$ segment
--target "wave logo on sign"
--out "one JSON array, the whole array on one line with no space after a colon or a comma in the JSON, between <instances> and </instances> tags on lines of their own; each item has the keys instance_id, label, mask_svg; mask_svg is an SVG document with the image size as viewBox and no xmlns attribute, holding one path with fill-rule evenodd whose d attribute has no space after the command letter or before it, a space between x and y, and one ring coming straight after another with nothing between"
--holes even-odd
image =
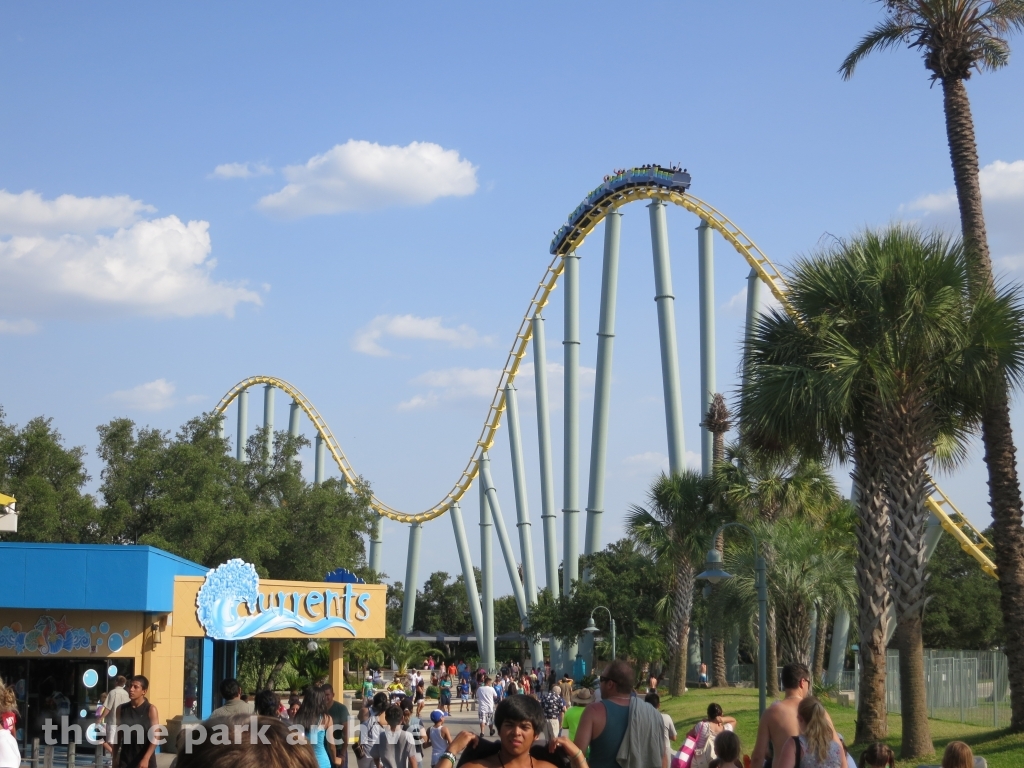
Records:
<instances>
[{"instance_id":1,"label":"wave logo on sign","mask_svg":"<svg viewBox=\"0 0 1024 768\"><path fill-rule=\"evenodd\" d=\"M285 629L293 629L309 635L315 635L330 629L343 629L356 636L352 621L365 621L369 616L369 593L355 593L352 584L345 584L342 592L329 589L286 592L261 592L258 575L254 566L239 559L233 559L208 572L196 598L198 620L210 638L221 640L240 640ZM246 616L240 610L244 604Z\"/></svg>"}]
</instances>

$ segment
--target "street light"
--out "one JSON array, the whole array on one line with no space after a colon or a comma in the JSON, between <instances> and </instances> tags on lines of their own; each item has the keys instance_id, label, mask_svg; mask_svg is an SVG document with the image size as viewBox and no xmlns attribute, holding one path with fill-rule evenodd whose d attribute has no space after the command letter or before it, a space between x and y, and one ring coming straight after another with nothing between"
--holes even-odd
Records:
<instances>
[{"instance_id":1,"label":"street light","mask_svg":"<svg viewBox=\"0 0 1024 768\"><path fill-rule=\"evenodd\" d=\"M731 522L719 527L712 538L712 542L716 541L725 528L734 526L741 528L749 533L754 541L755 563L755 578L758 597L759 639L758 669L759 687L759 713L763 715L766 705L767 609L766 563L760 552L757 537L751 529L741 523ZM698 574L697 578L707 580L714 585L732 577L723 567L722 553L712 546L707 555L705 572Z\"/></svg>"},{"instance_id":2,"label":"street light","mask_svg":"<svg viewBox=\"0 0 1024 768\"><path fill-rule=\"evenodd\" d=\"M592 611L586 627L583 631L592 634L600 631L596 625L593 616L595 610L603 609L608 613L610 622L612 650L612 657L613 661L617 657L616 650L616 626L615 621L611 614L610 610L604 606L597 606Z\"/></svg>"}]
</instances>

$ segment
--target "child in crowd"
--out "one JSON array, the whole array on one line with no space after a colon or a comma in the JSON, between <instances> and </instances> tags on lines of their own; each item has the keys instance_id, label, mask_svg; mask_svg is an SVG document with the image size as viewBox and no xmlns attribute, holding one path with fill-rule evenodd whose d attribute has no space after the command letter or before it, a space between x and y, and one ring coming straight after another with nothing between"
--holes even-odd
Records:
<instances>
[{"instance_id":1,"label":"child in crowd","mask_svg":"<svg viewBox=\"0 0 1024 768\"><path fill-rule=\"evenodd\" d=\"M861 755L859 766L862 768L895 768L895 754L891 747L882 742L876 742L869 745Z\"/></svg>"},{"instance_id":2,"label":"child in crowd","mask_svg":"<svg viewBox=\"0 0 1024 768\"><path fill-rule=\"evenodd\" d=\"M974 764L974 758L973 753L969 745L961 741L952 741L947 746L944 753L941 764L941 768L973 768Z\"/></svg>"},{"instance_id":3,"label":"child in crowd","mask_svg":"<svg viewBox=\"0 0 1024 768\"><path fill-rule=\"evenodd\" d=\"M723 730L714 739L714 746L717 757L711 761L709 768L744 768L741 758L741 740L735 732L728 730Z\"/></svg>"},{"instance_id":4,"label":"child in crowd","mask_svg":"<svg viewBox=\"0 0 1024 768\"><path fill-rule=\"evenodd\" d=\"M460 680L458 689L460 701L460 712L462 712L464 707L468 706L471 712L473 707L473 703L470 699L470 684L468 679L464 678Z\"/></svg>"}]
</instances>

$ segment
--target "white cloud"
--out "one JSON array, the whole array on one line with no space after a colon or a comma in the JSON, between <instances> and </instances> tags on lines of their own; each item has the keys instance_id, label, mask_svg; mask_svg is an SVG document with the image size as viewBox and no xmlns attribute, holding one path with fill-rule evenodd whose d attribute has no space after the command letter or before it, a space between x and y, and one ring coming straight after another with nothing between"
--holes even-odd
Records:
<instances>
[{"instance_id":1,"label":"white cloud","mask_svg":"<svg viewBox=\"0 0 1024 768\"><path fill-rule=\"evenodd\" d=\"M262 303L258 295L240 285L214 281L211 274L217 262L212 257L208 221L183 222L174 215L155 219L139 219L140 213L153 211L152 207L128 198L78 198L68 195L46 202L33 193L14 195L0 192L0 235L14 235L0 242L0 283L5 287L5 307L28 312L74 312L102 309L158 316L233 315L236 305L242 302ZM113 227L109 235L99 232Z\"/></svg>"},{"instance_id":2,"label":"white cloud","mask_svg":"<svg viewBox=\"0 0 1024 768\"><path fill-rule=\"evenodd\" d=\"M176 389L174 384L162 378L142 384L130 389L115 392L110 395L109 399L130 410L139 410L156 411L165 409L175 404L173 397Z\"/></svg>"},{"instance_id":3,"label":"white cloud","mask_svg":"<svg viewBox=\"0 0 1024 768\"><path fill-rule=\"evenodd\" d=\"M456 151L428 142L413 142L406 146L384 145L351 139L300 165L287 166L282 172L289 183L279 191L261 198L257 206L267 212L290 218L359 210L371 210L400 205L424 205L440 197L472 195L477 189L476 168Z\"/></svg>"},{"instance_id":4,"label":"white cloud","mask_svg":"<svg viewBox=\"0 0 1024 768\"><path fill-rule=\"evenodd\" d=\"M429 390L425 393L419 393L397 405L398 410L413 410L434 407L446 402L461 401L468 399L489 400L493 397L502 373L501 369L488 369L452 368L428 371L414 378L410 383ZM564 368L561 363L547 362L549 397L549 407L553 410L560 410L563 406L561 394L563 386ZM520 368L514 384L520 400L531 400L535 397L533 362L526 362ZM580 365L580 389L583 396L592 394L596 376L596 369Z\"/></svg>"},{"instance_id":5,"label":"white cloud","mask_svg":"<svg viewBox=\"0 0 1024 768\"><path fill-rule=\"evenodd\" d=\"M431 389L427 394L420 394L398 405L399 410L410 410L435 406L441 401L462 400L467 398L480 399L489 399L493 396L501 375L501 370L485 368L475 369L461 368L428 371L414 378L411 383Z\"/></svg>"},{"instance_id":6,"label":"white cloud","mask_svg":"<svg viewBox=\"0 0 1024 768\"><path fill-rule=\"evenodd\" d=\"M732 296L723 304L719 308L720 311L729 316L738 316L745 317L746 307L747 288L744 286L741 290ZM763 284L760 296L761 310L772 309L781 310L782 305L769 290L767 286Z\"/></svg>"},{"instance_id":7,"label":"white cloud","mask_svg":"<svg viewBox=\"0 0 1024 768\"><path fill-rule=\"evenodd\" d=\"M243 179L274 174L273 169L262 163L245 162L243 163L229 163L218 165L210 175L211 178L230 179Z\"/></svg>"},{"instance_id":8,"label":"white cloud","mask_svg":"<svg viewBox=\"0 0 1024 768\"><path fill-rule=\"evenodd\" d=\"M668 474L669 468L669 460L666 454L656 451L648 451L623 458L622 463L626 470L627 476L633 477L644 476L653 476L663 472ZM684 461L687 467L699 470L701 466L701 455L687 449L684 453Z\"/></svg>"},{"instance_id":9,"label":"white cloud","mask_svg":"<svg viewBox=\"0 0 1024 768\"><path fill-rule=\"evenodd\" d=\"M153 213L156 209L142 202L123 195L114 197L78 197L66 194L51 200L44 200L40 194L31 190L16 194L0 189L0 236L54 233L86 233L108 228L127 227L137 222L143 213Z\"/></svg>"},{"instance_id":10,"label":"white cloud","mask_svg":"<svg viewBox=\"0 0 1024 768\"><path fill-rule=\"evenodd\" d=\"M34 322L27 320L12 321L0 319L0 334L19 335L25 335L34 333L38 330L38 326Z\"/></svg>"},{"instance_id":11,"label":"white cloud","mask_svg":"<svg viewBox=\"0 0 1024 768\"><path fill-rule=\"evenodd\" d=\"M1020 251L1024 238L1024 159L1011 162L997 160L981 168L979 173L989 242L993 263L1005 270L1016 270L1024 268L1024 254ZM900 211L919 215L918 222L939 227L953 233L959 233L960 227L958 206L955 192L952 188L943 192L927 194L900 208Z\"/></svg>"},{"instance_id":12,"label":"white cloud","mask_svg":"<svg viewBox=\"0 0 1024 768\"><path fill-rule=\"evenodd\" d=\"M649 451L627 457L622 460L622 464L627 468L627 472L631 475L653 475L662 472L668 472L669 464L667 455L663 453L655 451Z\"/></svg>"},{"instance_id":13,"label":"white cloud","mask_svg":"<svg viewBox=\"0 0 1024 768\"><path fill-rule=\"evenodd\" d=\"M439 341L458 348L471 348L479 345L492 343L493 338L481 336L476 330L465 324L454 327L445 327L441 317L424 318L412 315L379 315L368 324L356 332L352 340L352 347L355 351L374 356L388 356L392 353L380 344L381 339L385 337L404 339Z\"/></svg>"}]
</instances>

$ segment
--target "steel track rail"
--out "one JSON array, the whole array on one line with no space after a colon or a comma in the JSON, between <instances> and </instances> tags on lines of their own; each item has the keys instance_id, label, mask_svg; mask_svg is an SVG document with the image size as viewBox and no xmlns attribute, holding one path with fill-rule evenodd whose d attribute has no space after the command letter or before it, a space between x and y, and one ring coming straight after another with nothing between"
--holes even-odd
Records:
<instances>
[{"instance_id":1,"label":"steel track rail","mask_svg":"<svg viewBox=\"0 0 1024 768\"><path fill-rule=\"evenodd\" d=\"M503 368L482 429L468 462L450 491L436 504L421 513L405 513L386 504L375 495L371 497L371 506L378 514L401 523L425 522L442 516L453 502L460 501L477 477L480 454L492 448L505 408L505 387L513 383L532 337L532 320L545 307L563 272L565 256L582 245L585 239L611 211L632 202L657 199L677 205L696 215L724 237L755 271L789 315L796 316L795 310L787 298L788 284L782 273L747 234L713 206L689 194L682 194L654 185L633 187L610 194L596 201L593 210L581 220L558 249L531 299ZM312 404L296 387L281 379L269 376L254 376L237 383L214 408L221 415L242 390L258 384L269 384L280 389L293 398L313 424L346 481L354 485L359 478L326 422ZM997 578L996 566L984 552L993 546L966 518L933 480L934 495L926 502L929 509L966 552L976 560L987 574Z\"/></svg>"}]
</instances>

